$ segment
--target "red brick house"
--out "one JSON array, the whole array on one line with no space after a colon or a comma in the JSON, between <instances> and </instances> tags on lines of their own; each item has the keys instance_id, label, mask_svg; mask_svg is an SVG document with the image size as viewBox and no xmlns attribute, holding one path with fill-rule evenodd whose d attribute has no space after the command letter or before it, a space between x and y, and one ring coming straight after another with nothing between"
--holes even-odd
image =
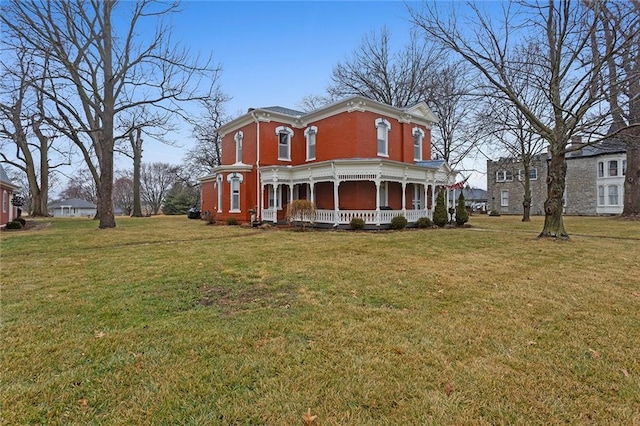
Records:
<instances>
[{"instance_id":1,"label":"red brick house","mask_svg":"<svg viewBox=\"0 0 640 426\"><path fill-rule=\"evenodd\" d=\"M362 217L369 226L385 226L394 216L403 215L412 223L424 216L431 218L436 188L454 183L455 173L443 160L431 160L431 128L436 119L424 102L409 108L400 109L359 96L353 96L308 113L280 107L250 109L247 113L222 126L219 131L222 137L222 165L215 168L212 174L201 178L202 211L215 215L219 221L233 216L240 222L250 221L252 213L259 220L276 223L285 220L287 205L295 199L308 199L314 202L318 210L314 223L319 226L347 226L354 217Z\"/></svg>"},{"instance_id":2,"label":"red brick house","mask_svg":"<svg viewBox=\"0 0 640 426\"><path fill-rule=\"evenodd\" d=\"M11 204L12 197L19 187L13 184L1 164L0 165L0 192L2 205L0 211L0 226L4 226L7 223L18 217L17 210L18 209Z\"/></svg>"}]
</instances>

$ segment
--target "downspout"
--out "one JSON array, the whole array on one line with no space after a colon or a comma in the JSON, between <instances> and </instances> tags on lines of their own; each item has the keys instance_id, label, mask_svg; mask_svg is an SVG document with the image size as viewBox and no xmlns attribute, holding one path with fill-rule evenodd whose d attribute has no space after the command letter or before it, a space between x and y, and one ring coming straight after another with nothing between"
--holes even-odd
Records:
<instances>
[{"instance_id":1,"label":"downspout","mask_svg":"<svg viewBox=\"0 0 640 426\"><path fill-rule=\"evenodd\" d=\"M256 168L256 219L261 220L261 214L262 204L261 200L262 196L262 188L260 182L260 130L259 121L254 112L252 110L251 115L256 123L256 164L255 162Z\"/></svg>"}]
</instances>

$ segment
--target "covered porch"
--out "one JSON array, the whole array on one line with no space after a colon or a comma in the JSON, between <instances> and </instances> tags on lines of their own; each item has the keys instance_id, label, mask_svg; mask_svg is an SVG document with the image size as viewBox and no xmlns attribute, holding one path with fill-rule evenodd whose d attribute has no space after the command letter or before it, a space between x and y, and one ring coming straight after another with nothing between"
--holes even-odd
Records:
<instances>
[{"instance_id":1,"label":"covered porch","mask_svg":"<svg viewBox=\"0 0 640 426\"><path fill-rule=\"evenodd\" d=\"M312 221L316 226L348 227L353 218L361 218L369 228L389 225L394 217L403 215L411 225L423 217L432 218L435 196L440 187L445 187L454 181L455 174L444 161L427 161L410 164L378 159L354 159L329 161L300 166L268 166L260 169L262 204L259 209L259 217L263 222L284 223L288 204L297 199L308 199L317 206L317 212Z\"/></svg>"}]
</instances>

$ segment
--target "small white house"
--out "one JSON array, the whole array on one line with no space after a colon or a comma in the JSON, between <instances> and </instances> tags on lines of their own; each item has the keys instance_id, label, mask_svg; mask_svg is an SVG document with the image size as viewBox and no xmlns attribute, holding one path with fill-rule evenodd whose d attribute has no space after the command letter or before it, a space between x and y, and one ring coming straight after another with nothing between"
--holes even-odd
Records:
<instances>
[{"instance_id":1,"label":"small white house","mask_svg":"<svg viewBox=\"0 0 640 426\"><path fill-rule=\"evenodd\" d=\"M48 208L49 214L55 217L95 217L97 210L97 206L94 204L85 200L79 199L68 199L50 204Z\"/></svg>"}]
</instances>

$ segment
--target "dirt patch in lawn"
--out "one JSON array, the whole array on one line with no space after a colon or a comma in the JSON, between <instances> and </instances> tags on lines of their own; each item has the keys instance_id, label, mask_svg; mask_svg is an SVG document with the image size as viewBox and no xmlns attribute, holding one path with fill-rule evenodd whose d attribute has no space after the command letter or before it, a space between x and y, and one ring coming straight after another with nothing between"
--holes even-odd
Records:
<instances>
[{"instance_id":1,"label":"dirt patch in lawn","mask_svg":"<svg viewBox=\"0 0 640 426\"><path fill-rule=\"evenodd\" d=\"M253 285L237 287L210 285L203 285L201 289L202 293L202 297L199 302L200 305L214 307L222 310L223 314L228 315L233 315L241 312L263 308L288 309L296 298L297 294L293 286L279 286L275 288L259 283Z\"/></svg>"}]
</instances>

